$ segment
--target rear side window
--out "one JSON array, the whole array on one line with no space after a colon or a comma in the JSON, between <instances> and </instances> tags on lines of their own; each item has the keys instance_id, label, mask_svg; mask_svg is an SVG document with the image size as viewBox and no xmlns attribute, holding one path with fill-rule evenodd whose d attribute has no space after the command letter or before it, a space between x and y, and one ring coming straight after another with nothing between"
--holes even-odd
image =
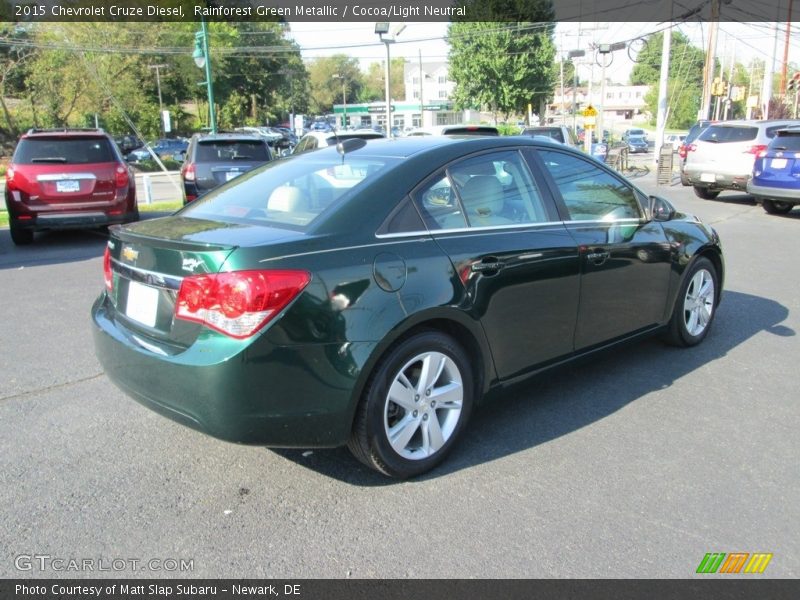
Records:
<instances>
[{"instance_id":1,"label":"rear side window","mask_svg":"<svg viewBox=\"0 0 800 600\"><path fill-rule=\"evenodd\" d=\"M796 131L792 132L779 132L769 145L769 150L780 150L800 152L800 128Z\"/></svg>"},{"instance_id":2,"label":"rear side window","mask_svg":"<svg viewBox=\"0 0 800 600\"><path fill-rule=\"evenodd\" d=\"M34 164L45 163L68 164L85 164L111 162L116 162L116 156L107 138L90 138L72 139L38 137L21 139L14 154L13 162L17 164Z\"/></svg>"},{"instance_id":3,"label":"rear side window","mask_svg":"<svg viewBox=\"0 0 800 600\"><path fill-rule=\"evenodd\" d=\"M216 140L212 141L200 141L198 144L195 162L213 162L242 160L259 161L269 161L269 156L266 143L257 141L239 140Z\"/></svg>"},{"instance_id":4,"label":"rear side window","mask_svg":"<svg viewBox=\"0 0 800 600\"><path fill-rule=\"evenodd\" d=\"M727 126L711 125L699 135L698 140L715 143L732 143L750 141L756 139L758 132L758 127Z\"/></svg>"}]
</instances>

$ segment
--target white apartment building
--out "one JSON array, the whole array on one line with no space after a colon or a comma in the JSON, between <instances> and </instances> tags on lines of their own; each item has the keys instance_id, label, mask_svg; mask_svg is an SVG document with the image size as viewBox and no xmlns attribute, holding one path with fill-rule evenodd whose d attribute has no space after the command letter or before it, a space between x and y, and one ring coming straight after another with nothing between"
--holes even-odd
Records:
<instances>
[{"instance_id":1,"label":"white apartment building","mask_svg":"<svg viewBox=\"0 0 800 600\"><path fill-rule=\"evenodd\" d=\"M590 104L598 111L602 109L604 119L623 120L632 120L645 113L646 109L645 97L651 86L643 85L636 86L609 84L605 85L605 96L602 98L602 88L598 83L590 87L581 87L575 88L575 102L578 110L584 109ZM550 117L564 113L570 113L573 102L573 86L565 86L563 99L561 95L561 90L558 85L554 91L553 100L549 105Z\"/></svg>"}]
</instances>

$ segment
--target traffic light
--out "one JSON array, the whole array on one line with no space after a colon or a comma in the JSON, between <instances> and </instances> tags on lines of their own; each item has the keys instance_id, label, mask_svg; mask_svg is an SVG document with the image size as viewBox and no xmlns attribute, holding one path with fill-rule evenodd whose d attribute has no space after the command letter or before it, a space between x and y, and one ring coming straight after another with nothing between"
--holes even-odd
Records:
<instances>
[{"instance_id":1,"label":"traffic light","mask_svg":"<svg viewBox=\"0 0 800 600\"><path fill-rule=\"evenodd\" d=\"M800 71L797 71L792 77L788 83L787 90L790 91L795 91L800 90Z\"/></svg>"}]
</instances>

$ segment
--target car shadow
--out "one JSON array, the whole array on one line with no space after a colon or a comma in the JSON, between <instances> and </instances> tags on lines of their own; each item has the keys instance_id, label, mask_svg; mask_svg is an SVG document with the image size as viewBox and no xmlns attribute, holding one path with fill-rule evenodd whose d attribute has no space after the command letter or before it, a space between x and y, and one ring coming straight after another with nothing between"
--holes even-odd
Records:
<instances>
[{"instance_id":1,"label":"car shadow","mask_svg":"<svg viewBox=\"0 0 800 600\"><path fill-rule=\"evenodd\" d=\"M754 197L748 194L742 192L733 194L727 193L723 196L722 194L712 201L723 202L727 204L756 205L756 202Z\"/></svg>"},{"instance_id":2,"label":"car shadow","mask_svg":"<svg viewBox=\"0 0 800 600\"><path fill-rule=\"evenodd\" d=\"M58 231L47 231L37 232L32 245L16 246L11 239L9 229L0 229L0 270L77 262L102 256L108 239L108 232L106 228L84 229L74 229ZM169 211L141 212L141 220L167 216L173 213Z\"/></svg>"},{"instance_id":3,"label":"car shadow","mask_svg":"<svg viewBox=\"0 0 800 600\"><path fill-rule=\"evenodd\" d=\"M702 345L687 349L675 348L653 339L607 351L589 360L547 372L527 382L501 392L474 412L460 442L444 463L429 473L406 483L411 484L444 476L532 448L573 432L602 419L651 393L669 388L675 381L713 361L725 357L730 351L760 332L784 337L797 335L795 331L781 324L790 313L787 308L770 299L733 291L725 291L713 328ZM326 476L357 486L378 486L398 484L362 465L343 448L330 450L271 450L291 461Z\"/></svg>"}]
</instances>

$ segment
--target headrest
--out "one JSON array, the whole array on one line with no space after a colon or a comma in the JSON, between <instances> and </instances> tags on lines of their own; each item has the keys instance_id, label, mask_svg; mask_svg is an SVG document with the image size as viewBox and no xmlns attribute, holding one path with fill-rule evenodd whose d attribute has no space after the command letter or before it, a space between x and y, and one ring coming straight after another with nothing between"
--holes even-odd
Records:
<instances>
[{"instance_id":1,"label":"headrest","mask_svg":"<svg viewBox=\"0 0 800 600\"><path fill-rule=\"evenodd\" d=\"M299 187L286 185L275 188L270 195L267 204L267 209L276 211L287 212L308 212L310 204L307 196Z\"/></svg>"}]
</instances>

